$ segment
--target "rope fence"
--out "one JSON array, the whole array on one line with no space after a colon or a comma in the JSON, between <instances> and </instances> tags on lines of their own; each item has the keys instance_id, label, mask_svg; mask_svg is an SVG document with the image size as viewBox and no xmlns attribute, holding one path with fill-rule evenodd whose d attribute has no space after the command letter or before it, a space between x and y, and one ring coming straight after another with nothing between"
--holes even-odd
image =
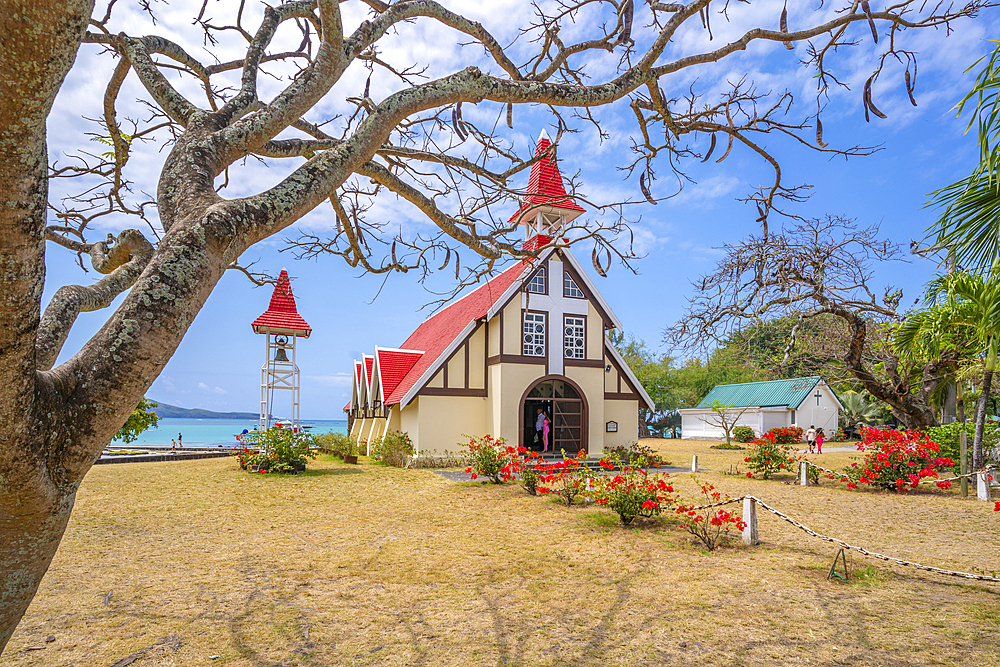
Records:
<instances>
[{"instance_id":1,"label":"rope fence","mask_svg":"<svg viewBox=\"0 0 1000 667\"><path fill-rule=\"evenodd\" d=\"M878 553L833 537L828 536L815 531L752 495L747 495L737 498L695 507L686 507L687 511L697 511L740 502L744 502L744 521L747 525L743 532L745 542L756 543L757 530L756 513L755 505L760 505L764 509L812 536L841 546L842 548L855 551L863 555L900 565L944 575L980 581L1000 582L1000 577L949 570L926 565Z\"/></svg>"},{"instance_id":2,"label":"rope fence","mask_svg":"<svg viewBox=\"0 0 1000 667\"><path fill-rule=\"evenodd\" d=\"M939 482L959 480L966 477L970 478L984 472L990 474L993 468L985 467L980 470L953 477L945 478L930 478L916 482L919 484L935 484ZM845 477L843 471L834 471L818 465L806 459L802 462L819 470L835 475L841 479Z\"/></svg>"}]
</instances>

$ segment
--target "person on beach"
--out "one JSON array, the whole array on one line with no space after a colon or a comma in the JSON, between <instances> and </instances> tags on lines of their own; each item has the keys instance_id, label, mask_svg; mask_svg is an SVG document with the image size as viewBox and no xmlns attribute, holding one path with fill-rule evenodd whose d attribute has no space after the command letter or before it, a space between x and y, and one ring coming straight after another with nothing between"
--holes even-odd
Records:
<instances>
[{"instance_id":1,"label":"person on beach","mask_svg":"<svg viewBox=\"0 0 1000 667\"><path fill-rule=\"evenodd\" d=\"M817 454L822 453L822 446L824 435L823 427L816 430L816 442Z\"/></svg>"},{"instance_id":2,"label":"person on beach","mask_svg":"<svg viewBox=\"0 0 1000 667\"><path fill-rule=\"evenodd\" d=\"M548 451L549 447L550 419L549 421L548 415L543 412L542 414L543 418L542 439L544 448L543 451Z\"/></svg>"},{"instance_id":3,"label":"person on beach","mask_svg":"<svg viewBox=\"0 0 1000 667\"><path fill-rule=\"evenodd\" d=\"M814 425L811 425L806 434L806 437L808 449L808 453L813 453L817 433Z\"/></svg>"},{"instance_id":4,"label":"person on beach","mask_svg":"<svg viewBox=\"0 0 1000 667\"><path fill-rule=\"evenodd\" d=\"M183 448L182 439L182 434L180 433L178 433L177 442L179 447Z\"/></svg>"}]
</instances>

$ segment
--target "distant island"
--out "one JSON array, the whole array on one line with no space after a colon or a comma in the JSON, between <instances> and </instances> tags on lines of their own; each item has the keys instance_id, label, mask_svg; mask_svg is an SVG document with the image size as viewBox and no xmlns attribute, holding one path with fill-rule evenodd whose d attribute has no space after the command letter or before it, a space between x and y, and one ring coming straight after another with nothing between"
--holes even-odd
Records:
<instances>
[{"instance_id":1,"label":"distant island","mask_svg":"<svg viewBox=\"0 0 1000 667\"><path fill-rule=\"evenodd\" d=\"M153 410L160 418L180 418L203 419L230 419L251 420L255 421L259 419L259 413L241 412L217 412L199 408L189 409L174 406L150 399L158 405Z\"/></svg>"}]
</instances>

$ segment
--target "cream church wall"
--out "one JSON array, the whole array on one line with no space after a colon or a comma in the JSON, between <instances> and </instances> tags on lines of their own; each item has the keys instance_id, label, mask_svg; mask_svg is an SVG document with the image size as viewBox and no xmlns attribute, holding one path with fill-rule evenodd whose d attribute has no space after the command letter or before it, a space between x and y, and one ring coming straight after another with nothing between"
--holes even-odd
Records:
<instances>
[{"instance_id":1,"label":"cream church wall","mask_svg":"<svg viewBox=\"0 0 1000 667\"><path fill-rule=\"evenodd\" d=\"M636 401L613 400L605 400L604 405L604 422L600 425L604 442L603 449L625 445L638 441L638 407ZM607 421L615 421L618 425L618 433L606 433L606 425ZM596 448L591 448L590 455L599 455L600 451Z\"/></svg>"},{"instance_id":2,"label":"cream church wall","mask_svg":"<svg viewBox=\"0 0 1000 667\"><path fill-rule=\"evenodd\" d=\"M605 411L603 369L584 367L571 366L566 369L566 375L577 384L584 393L588 406L588 452L599 454L603 448L604 436Z\"/></svg>"},{"instance_id":3,"label":"cream church wall","mask_svg":"<svg viewBox=\"0 0 1000 667\"><path fill-rule=\"evenodd\" d=\"M416 425L420 446L414 440L415 454L438 452L458 452L462 450L461 443L466 442L463 434L478 436L486 434L486 401L483 397L419 396L419 414ZM404 428L413 440L414 432Z\"/></svg>"}]
</instances>

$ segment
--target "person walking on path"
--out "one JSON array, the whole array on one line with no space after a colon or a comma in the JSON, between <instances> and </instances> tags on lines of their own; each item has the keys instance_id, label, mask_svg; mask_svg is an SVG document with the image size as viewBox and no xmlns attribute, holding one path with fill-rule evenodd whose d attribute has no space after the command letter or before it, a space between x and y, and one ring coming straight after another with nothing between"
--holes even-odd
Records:
<instances>
[{"instance_id":1,"label":"person walking on path","mask_svg":"<svg viewBox=\"0 0 1000 667\"><path fill-rule=\"evenodd\" d=\"M176 440L172 439L172 453L176 453L177 444Z\"/></svg>"},{"instance_id":2,"label":"person walking on path","mask_svg":"<svg viewBox=\"0 0 1000 667\"><path fill-rule=\"evenodd\" d=\"M182 434L180 433L178 433L177 442L179 447L183 448L182 439Z\"/></svg>"},{"instance_id":3,"label":"person walking on path","mask_svg":"<svg viewBox=\"0 0 1000 667\"><path fill-rule=\"evenodd\" d=\"M817 433L814 425L811 425L806 434L807 445L808 449L808 453L813 453Z\"/></svg>"},{"instance_id":4,"label":"person walking on path","mask_svg":"<svg viewBox=\"0 0 1000 667\"><path fill-rule=\"evenodd\" d=\"M543 419L542 438L544 447L543 451L548 451L549 445L550 421L547 414L543 413Z\"/></svg>"},{"instance_id":5,"label":"person walking on path","mask_svg":"<svg viewBox=\"0 0 1000 667\"><path fill-rule=\"evenodd\" d=\"M816 444L817 454L822 454L822 446L823 442L824 434L823 428L818 428L816 434Z\"/></svg>"}]
</instances>

